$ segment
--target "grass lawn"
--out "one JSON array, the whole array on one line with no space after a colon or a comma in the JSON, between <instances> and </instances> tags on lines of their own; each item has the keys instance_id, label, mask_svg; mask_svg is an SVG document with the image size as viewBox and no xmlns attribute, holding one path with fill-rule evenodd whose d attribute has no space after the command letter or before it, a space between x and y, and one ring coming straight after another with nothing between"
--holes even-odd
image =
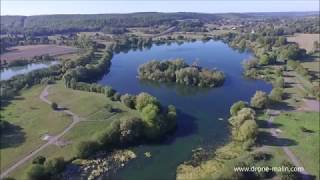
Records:
<instances>
[{"instance_id":1,"label":"grass lawn","mask_svg":"<svg viewBox=\"0 0 320 180\"><path fill-rule=\"evenodd\" d=\"M12 129L5 134L1 136L1 147L0 151L1 155L1 171L11 165L19 159L35 149L39 146L44 143L40 138L43 134L48 133L52 135L56 134L62 131L71 121L70 117L69 117L62 113L52 111L51 107L47 104L43 102L39 99L39 95L44 87L39 85L40 86L35 86L30 89L22 91L20 96L17 97L8 105L1 110L1 119L5 120L9 122L13 125Z\"/></svg>"},{"instance_id":2,"label":"grass lawn","mask_svg":"<svg viewBox=\"0 0 320 180\"><path fill-rule=\"evenodd\" d=\"M85 140L89 140L93 138L107 127L112 121L116 119L120 119L126 116L136 116L140 117L139 113L136 111L128 108L119 102L114 102L108 99L108 98L101 94L79 91L65 88L62 82L57 82L59 83L53 85L49 90L49 94L48 99L62 106L79 115L82 121L80 122L64 136L60 140L66 142L66 146L60 146L52 145L48 147L38 154L44 156L48 159L56 157L63 157L68 160L74 157L76 152L76 145L81 141ZM12 175L15 179L25 179L28 168L31 164L31 160L29 162L17 169ZM110 112L106 111L105 106L109 104L118 112Z\"/></svg>"},{"instance_id":3,"label":"grass lawn","mask_svg":"<svg viewBox=\"0 0 320 180\"><path fill-rule=\"evenodd\" d=\"M291 112L289 113L284 113L277 117L274 121L275 122L280 124L280 129L282 130L281 137L288 138L296 141L298 145L291 146L290 148L300 160L303 165L306 169L310 173L317 176L319 178L319 122L319 112Z\"/></svg>"},{"instance_id":4,"label":"grass lawn","mask_svg":"<svg viewBox=\"0 0 320 180\"><path fill-rule=\"evenodd\" d=\"M135 114L136 116L140 117L138 112L130 109L121 103L112 101L108 98L107 98L102 94L93 93L89 92L79 91L65 88L62 82L58 82L58 83L52 86L49 90L49 94L48 99L59 104L64 107L75 113L86 120L103 120L115 115L114 111L112 113L105 111L105 106L109 104L115 109L120 110L120 114L125 115Z\"/></svg>"}]
</instances>

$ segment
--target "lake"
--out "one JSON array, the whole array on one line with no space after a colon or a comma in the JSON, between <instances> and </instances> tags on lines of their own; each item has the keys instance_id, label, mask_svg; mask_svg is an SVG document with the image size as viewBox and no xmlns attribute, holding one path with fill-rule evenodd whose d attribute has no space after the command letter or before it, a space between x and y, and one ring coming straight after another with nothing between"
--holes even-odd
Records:
<instances>
[{"instance_id":1,"label":"lake","mask_svg":"<svg viewBox=\"0 0 320 180\"><path fill-rule=\"evenodd\" d=\"M248 52L241 53L231 48L227 45L219 41L213 41L205 42L198 41L181 44L177 44L153 46L149 49L131 51L114 55L109 73L104 76L98 83L111 86L118 91L122 93L126 93L137 94L142 91L147 92L158 98L163 105L174 104L179 111L178 116L178 129L169 139L162 143L146 145L143 145L133 148L138 157L118 172L116 179L136 180L149 179L175 179L176 167L181 163L191 158L193 148L204 147L214 149L228 141L229 136L229 132L227 120L229 116L229 108L235 102L240 100L249 101L254 94L256 90L270 91L272 86L263 81L246 79L242 75L243 70L241 62L252 55ZM222 87L207 89L170 84L163 84L141 81L137 77L137 70L140 65L153 59L162 60L175 58L183 58L190 64L196 61L200 66L208 68L217 68L226 74L226 81ZM146 158L144 152L151 152L152 158Z\"/></svg>"},{"instance_id":2,"label":"lake","mask_svg":"<svg viewBox=\"0 0 320 180\"><path fill-rule=\"evenodd\" d=\"M34 70L39 69L46 68L52 65L58 64L60 62L56 61L47 61L49 62L37 63L33 63L26 65L22 66L18 66L6 68L2 69L0 73L0 80L7 80L13 77L14 76L21 74L25 74Z\"/></svg>"},{"instance_id":3,"label":"lake","mask_svg":"<svg viewBox=\"0 0 320 180\"><path fill-rule=\"evenodd\" d=\"M114 55L109 73L102 77L98 83L111 86L121 93L126 93L137 94L142 91L147 92L156 97L164 105L174 104L178 110L178 130L164 142L156 144L143 145L133 148L138 157L118 172L116 176L117 179L135 180L150 179L175 179L176 167L184 161L189 160L192 154L192 149L203 147L209 148L213 150L228 141L229 136L229 132L227 120L229 116L229 108L235 102L240 100L249 101L254 94L256 90L262 90L268 92L272 89L271 85L259 80L251 80L247 79L242 76L243 71L241 62L252 55L248 52L239 52L229 47L225 44L219 41L213 41L205 42L198 41L180 44L174 43L170 45L165 45L153 46L149 49L139 50L116 54ZM197 60L198 65L208 68L217 68L225 73L226 77L226 81L222 87L206 89L170 84L162 84L145 81L141 81L136 77L138 66L153 59L162 60L169 59L182 58L190 64ZM144 155L145 152L150 152L152 157L147 159Z\"/></svg>"}]
</instances>

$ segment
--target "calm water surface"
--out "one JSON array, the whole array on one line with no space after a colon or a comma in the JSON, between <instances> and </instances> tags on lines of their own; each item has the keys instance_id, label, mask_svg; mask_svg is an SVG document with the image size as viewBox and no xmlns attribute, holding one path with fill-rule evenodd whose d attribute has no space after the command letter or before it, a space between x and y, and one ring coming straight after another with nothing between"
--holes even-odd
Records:
<instances>
[{"instance_id":1,"label":"calm water surface","mask_svg":"<svg viewBox=\"0 0 320 180\"><path fill-rule=\"evenodd\" d=\"M146 145L142 145L133 149L139 157L129 163L125 168L121 169L117 175L117 179L133 180L156 179L166 180L167 179L174 179L177 165L190 158L192 154L192 150L201 146L208 146L211 148L215 148L228 140L229 132L227 124L227 119L229 115L229 109L232 104L239 100L249 101L251 96L258 90L262 90L268 92L271 90L271 85L259 80L250 80L243 78L241 62L250 56L249 52L240 53L230 48L224 43L217 41L211 41L204 43L199 41L190 43L154 46L150 49L146 49L141 51L131 51L114 55L110 71L99 82L100 84L109 85L122 93L128 93L137 94L144 91L156 96L163 105L174 104L179 111L178 118L178 128L175 134L165 142L160 144ZM204 89L194 88L169 84L160 84L141 81L136 78L138 66L153 59L162 60L172 58L183 58L190 64L196 60L200 66L208 68L217 68L225 72L226 76L226 81L222 87L209 89ZM151 152L152 157L147 159L144 155L145 152Z\"/></svg>"},{"instance_id":2,"label":"calm water surface","mask_svg":"<svg viewBox=\"0 0 320 180\"><path fill-rule=\"evenodd\" d=\"M2 69L0 73L0 80L7 80L13 77L14 76L21 74L25 74L32 71L37 69L46 68L52 65L57 64L58 64L58 61L47 61L49 62L37 63L33 63L23 66L19 66Z\"/></svg>"}]
</instances>

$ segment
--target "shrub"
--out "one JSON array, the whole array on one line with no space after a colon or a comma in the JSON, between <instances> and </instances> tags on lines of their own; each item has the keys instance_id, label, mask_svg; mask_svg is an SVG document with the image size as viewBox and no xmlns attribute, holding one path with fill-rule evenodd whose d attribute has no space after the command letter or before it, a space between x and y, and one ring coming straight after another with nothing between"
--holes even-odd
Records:
<instances>
[{"instance_id":1,"label":"shrub","mask_svg":"<svg viewBox=\"0 0 320 180\"><path fill-rule=\"evenodd\" d=\"M299 173L294 171L282 171L281 170L280 175L281 180L296 180L300 179ZM294 165L289 162L285 160L281 163L282 168L283 167L286 167L290 169L295 167Z\"/></svg>"},{"instance_id":2,"label":"shrub","mask_svg":"<svg viewBox=\"0 0 320 180\"><path fill-rule=\"evenodd\" d=\"M164 131L166 132L171 131L175 128L177 124L176 119L177 114L175 106L171 105L170 106L169 104L168 109L165 121L166 125L165 123L165 129Z\"/></svg>"},{"instance_id":3,"label":"shrub","mask_svg":"<svg viewBox=\"0 0 320 180\"><path fill-rule=\"evenodd\" d=\"M175 106L171 105L168 106L168 110L167 117L170 119L176 119L177 114Z\"/></svg>"},{"instance_id":4,"label":"shrub","mask_svg":"<svg viewBox=\"0 0 320 180\"><path fill-rule=\"evenodd\" d=\"M46 160L47 159L43 156L37 156L34 160L33 158L32 164L39 164L43 165Z\"/></svg>"},{"instance_id":5,"label":"shrub","mask_svg":"<svg viewBox=\"0 0 320 180\"><path fill-rule=\"evenodd\" d=\"M251 98L250 105L254 108L258 109L262 109L262 108L266 107L268 101L268 97L266 93L262 91L256 91L255 95Z\"/></svg>"},{"instance_id":6,"label":"shrub","mask_svg":"<svg viewBox=\"0 0 320 180\"><path fill-rule=\"evenodd\" d=\"M320 86L314 86L312 89L312 93L319 101L320 99Z\"/></svg>"},{"instance_id":7,"label":"shrub","mask_svg":"<svg viewBox=\"0 0 320 180\"><path fill-rule=\"evenodd\" d=\"M58 107L57 103L53 102L51 103L51 107L53 110L57 110L58 108Z\"/></svg>"}]
</instances>

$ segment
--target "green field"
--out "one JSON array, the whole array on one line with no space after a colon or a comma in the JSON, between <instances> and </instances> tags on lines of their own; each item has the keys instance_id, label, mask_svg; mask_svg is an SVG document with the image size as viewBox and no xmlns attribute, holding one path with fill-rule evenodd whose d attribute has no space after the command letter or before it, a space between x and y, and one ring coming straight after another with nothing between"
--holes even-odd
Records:
<instances>
[{"instance_id":1,"label":"green field","mask_svg":"<svg viewBox=\"0 0 320 180\"><path fill-rule=\"evenodd\" d=\"M289 113L284 113L277 117L274 121L280 125L279 129L282 131L281 136L282 137L290 139L296 141L297 145L290 146L290 148L295 154L299 159L308 172L319 177L319 131L320 133L319 124L319 112L291 112Z\"/></svg>"},{"instance_id":2,"label":"green field","mask_svg":"<svg viewBox=\"0 0 320 180\"><path fill-rule=\"evenodd\" d=\"M86 120L103 120L115 115L116 114L105 111L105 106L109 104L115 109L121 110L121 115L129 115L133 113L138 116L139 116L138 112L132 110L128 108L120 102L114 102L109 99L102 94L93 93L81 91L73 90L65 88L61 82L54 85L49 89L49 94L48 99L59 104L64 107L75 113Z\"/></svg>"},{"instance_id":3,"label":"green field","mask_svg":"<svg viewBox=\"0 0 320 180\"><path fill-rule=\"evenodd\" d=\"M47 104L43 102L39 99L39 95L44 87L45 86L35 86L30 89L22 91L20 95L10 102L10 104L5 107L1 111L1 119L5 120L9 122L15 126L7 134L2 137L0 153L1 153L1 171L11 165L19 159L35 149L45 142L41 140L41 136L47 133L51 135L54 135L62 131L71 121L70 117L69 117L62 113L52 111L51 107Z\"/></svg>"},{"instance_id":4,"label":"green field","mask_svg":"<svg viewBox=\"0 0 320 180\"><path fill-rule=\"evenodd\" d=\"M48 99L66 108L80 116L82 122L80 122L64 136L59 140L66 143L62 146L51 145L38 154L44 156L49 159L56 157L63 157L67 160L74 157L77 143L84 140L89 140L93 138L107 127L113 120L122 118L126 116L140 116L137 112L126 107L119 102L114 102L110 100L102 94L78 91L65 88L61 82L50 86ZM10 148L2 149L1 167L5 167L2 164L11 165L13 157L22 157L27 152L36 148L41 144L40 135L48 132L51 134L59 132L70 123L70 118L60 113L53 112L50 106L39 100L39 95L44 86L35 86L35 87L22 93L21 100L14 100L3 112L5 118L15 117L15 119L11 118L10 122L21 126L26 134L26 137L32 136L21 145ZM17 170L10 175L18 179L26 179L25 175L32 161L30 161L17 169ZM113 109L117 109L117 112L108 112L105 108L106 105L111 105ZM30 120L32 122L24 123L20 117ZM32 115L36 115L37 119L30 119ZM36 109L30 111L31 108ZM14 155L12 152L14 148Z\"/></svg>"}]
</instances>

